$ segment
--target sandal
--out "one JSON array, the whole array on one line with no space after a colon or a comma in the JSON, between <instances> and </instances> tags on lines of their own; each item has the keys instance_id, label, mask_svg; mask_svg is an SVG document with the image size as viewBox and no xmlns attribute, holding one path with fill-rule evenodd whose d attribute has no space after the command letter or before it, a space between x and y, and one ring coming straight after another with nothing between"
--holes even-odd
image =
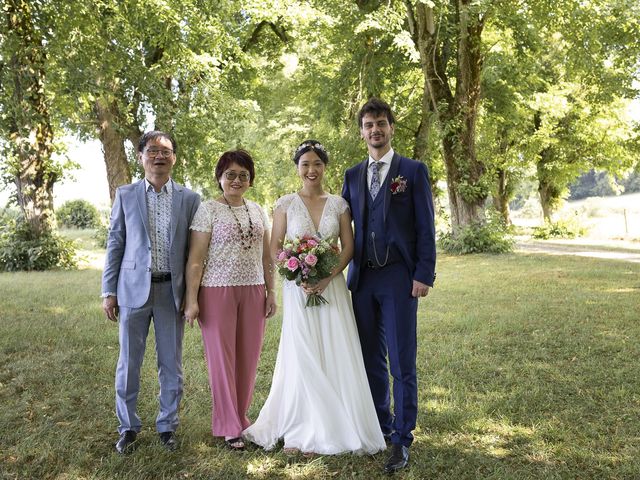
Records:
<instances>
[{"instance_id":1,"label":"sandal","mask_svg":"<svg viewBox=\"0 0 640 480\"><path fill-rule=\"evenodd\" d=\"M240 451L245 449L245 445L244 441L242 437L235 437L233 438L225 439L225 442L228 447L233 450Z\"/></svg>"},{"instance_id":2,"label":"sandal","mask_svg":"<svg viewBox=\"0 0 640 480\"><path fill-rule=\"evenodd\" d=\"M288 448L283 448L283 453L288 456L296 456L300 454L301 453L299 449L298 448L294 448L286 447Z\"/></svg>"}]
</instances>

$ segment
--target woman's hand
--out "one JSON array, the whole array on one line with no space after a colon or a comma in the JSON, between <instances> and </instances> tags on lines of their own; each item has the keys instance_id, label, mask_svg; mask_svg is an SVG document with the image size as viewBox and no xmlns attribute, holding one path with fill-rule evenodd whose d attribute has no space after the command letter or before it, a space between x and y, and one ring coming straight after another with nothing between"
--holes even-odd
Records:
<instances>
[{"instance_id":1,"label":"woman's hand","mask_svg":"<svg viewBox=\"0 0 640 480\"><path fill-rule=\"evenodd\" d=\"M275 314L277 309L275 292L272 290L267 290L267 295L265 301L265 314L266 318L270 318Z\"/></svg>"},{"instance_id":2,"label":"woman's hand","mask_svg":"<svg viewBox=\"0 0 640 480\"><path fill-rule=\"evenodd\" d=\"M192 328L194 321L198 319L199 315L199 306L197 302L191 303L188 302L185 307L184 312L184 318Z\"/></svg>"},{"instance_id":3,"label":"woman's hand","mask_svg":"<svg viewBox=\"0 0 640 480\"><path fill-rule=\"evenodd\" d=\"M328 277L321 280L316 283L311 284L309 283L302 283L301 286L306 295L315 294L322 294L330 282L332 277Z\"/></svg>"}]
</instances>

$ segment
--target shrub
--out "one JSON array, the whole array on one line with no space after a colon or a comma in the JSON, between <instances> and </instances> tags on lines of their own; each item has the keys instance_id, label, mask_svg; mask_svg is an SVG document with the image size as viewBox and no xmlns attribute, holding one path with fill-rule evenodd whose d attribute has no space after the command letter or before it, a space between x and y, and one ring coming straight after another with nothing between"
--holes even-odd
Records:
<instances>
[{"instance_id":1,"label":"shrub","mask_svg":"<svg viewBox=\"0 0 640 480\"><path fill-rule=\"evenodd\" d=\"M69 228L75 228L86 229L96 227L100 221L100 217L98 211L90 202L81 199L66 201L56 212L57 219L60 225Z\"/></svg>"},{"instance_id":2,"label":"shrub","mask_svg":"<svg viewBox=\"0 0 640 480\"><path fill-rule=\"evenodd\" d=\"M11 222L17 220L20 215L20 211L16 208L9 207L5 207L0 210L0 229L4 230L5 227L11 224Z\"/></svg>"},{"instance_id":3,"label":"shrub","mask_svg":"<svg viewBox=\"0 0 640 480\"><path fill-rule=\"evenodd\" d=\"M501 221L497 215L492 215L487 220L470 225L461 229L455 237L452 232L443 233L439 237L439 244L442 249L449 253L459 254L482 253L505 253L513 251L514 241L510 234L508 227Z\"/></svg>"},{"instance_id":4,"label":"shrub","mask_svg":"<svg viewBox=\"0 0 640 480\"><path fill-rule=\"evenodd\" d=\"M539 239L564 238L573 238L583 236L587 233L587 229L579 224L578 220L574 217L569 219L561 219L555 222L547 222L542 226L533 228L532 238Z\"/></svg>"},{"instance_id":5,"label":"shrub","mask_svg":"<svg viewBox=\"0 0 640 480\"><path fill-rule=\"evenodd\" d=\"M76 267L75 254L75 249L71 241L64 239L54 232L35 237L28 225L22 220L12 221L0 232L0 270L4 271L35 270L48 270L56 268L70 269Z\"/></svg>"},{"instance_id":6,"label":"shrub","mask_svg":"<svg viewBox=\"0 0 640 480\"><path fill-rule=\"evenodd\" d=\"M101 221L96 228L95 233L94 231L93 237L96 241L98 247L106 249L109 229L110 228Z\"/></svg>"}]
</instances>

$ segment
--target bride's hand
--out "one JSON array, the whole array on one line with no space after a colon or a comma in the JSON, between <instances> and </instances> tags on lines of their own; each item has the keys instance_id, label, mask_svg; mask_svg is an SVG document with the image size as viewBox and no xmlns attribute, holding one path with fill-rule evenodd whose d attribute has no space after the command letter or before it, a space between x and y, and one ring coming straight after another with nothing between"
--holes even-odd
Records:
<instances>
[{"instance_id":1,"label":"bride's hand","mask_svg":"<svg viewBox=\"0 0 640 480\"><path fill-rule=\"evenodd\" d=\"M306 295L315 294L322 294L330 282L332 278L326 278L321 280L316 283L311 284L307 283L302 283L301 286Z\"/></svg>"}]
</instances>

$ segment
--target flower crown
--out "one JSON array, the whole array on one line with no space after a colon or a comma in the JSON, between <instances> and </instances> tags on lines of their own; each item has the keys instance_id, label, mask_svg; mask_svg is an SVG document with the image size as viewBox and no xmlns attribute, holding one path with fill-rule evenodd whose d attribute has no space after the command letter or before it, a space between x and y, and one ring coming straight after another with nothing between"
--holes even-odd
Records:
<instances>
[{"instance_id":1,"label":"flower crown","mask_svg":"<svg viewBox=\"0 0 640 480\"><path fill-rule=\"evenodd\" d=\"M298 154L298 153L304 149L309 148L321 151L327 154L327 152L325 148L322 144L318 143L305 142L299 146L296 150L294 155Z\"/></svg>"}]
</instances>

